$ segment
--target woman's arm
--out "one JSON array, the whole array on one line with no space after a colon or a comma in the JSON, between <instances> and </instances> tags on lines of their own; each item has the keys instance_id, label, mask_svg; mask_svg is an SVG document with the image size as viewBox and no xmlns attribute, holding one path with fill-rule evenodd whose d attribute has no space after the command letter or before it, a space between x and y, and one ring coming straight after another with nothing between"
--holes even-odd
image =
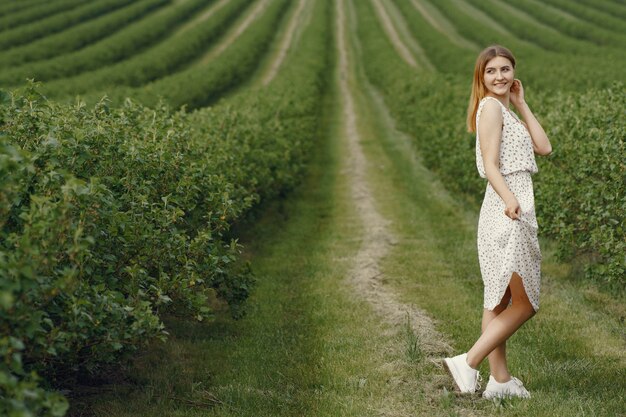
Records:
<instances>
[{"instance_id":1,"label":"woman's arm","mask_svg":"<svg viewBox=\"0 0 626 417\"><path fill-rule=\"evenodd\" d=\"M505 203L505 215L515 220L519 218L521 209L518 201L513 193L509 189L499 169L500 146L502 133L503 120L501 106L489 99L484 105L477 129L480 140L480 145L486 177L493 188Z\"/></svg>"},{"instance_id":2,"label":"woman's arm","mask_svg":"<svg viewBox=\"0 0 626 417\"><path fill-rule=\"evenodd\" d=\"M534 115L525 101L523 87L520 80L515 79L510 90L510 100L521 115L525 122L525 125L531 136L533 147L535 153L541 155L549 155L552 151L552 146L543 128Z\"/></svg>"}]
</instances>

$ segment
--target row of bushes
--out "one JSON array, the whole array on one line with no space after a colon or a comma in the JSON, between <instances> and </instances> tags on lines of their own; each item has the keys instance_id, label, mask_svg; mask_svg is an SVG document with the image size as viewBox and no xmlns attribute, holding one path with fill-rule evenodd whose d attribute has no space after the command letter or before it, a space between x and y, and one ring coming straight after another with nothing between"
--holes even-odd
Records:
<instances>
[{"instance_id":1,"label":"row of bushes","mask_svg":"<svg viewBox=\"0 0 626 417\"><path fill-rule=\"evenodd\" d=\"M626 190L626 167L624 163L626 124L622 114L626 99L624 83L614 82L610 88L588 90L584 93L544 91L540 93L529 93L533 88L526 88L527 99L544 126L556 149L548 158L538 158L540 171L536 185L537 207L542 234L554 239L560 247L560 254L567 259L585 254L588 276L607 286L623 289L626 284L625 234ZM483 196L485 183L476 172L474 147L475 136L466 132L465 121L472 67L468 67L466 77L450 74L417 73L400 59L394 51L374 15L374 11L368 4L360 3L356 7L364 66L370 80L383 92L400 128L411 134L427 166L438 174L450 190L471 196L477 206ZM527 86L533 86L534 78L518 74ZM543 65L540 61L526 65Z\"/></svg>"},{"instance_id":2,"label":"row of bushes","mask_svg":"<svg viewBox=\"0 0 626 417\"><path fill-rule=\"evenodd\" d=\"M188 14L181 14L179 6L173 4L171 8L166 14L155 13L91 45L76 51L45 60L5 69L0 74L0 86L15 86L22 85L26 78L34 78L39 81L45 81L69 76L116 62L133 55L157 42L172 31L178 23L182 23ZM153 5L153 10L170 2L172 0L142 0Z\"/></svg>"},{"instance_id":3,"label":"row of bushes","mask_svg":"<svg viewBox=\"0 0 626 417\"><path fill-rule=\"evenodd\" d=\"M208 19L176 36L167 38L157 46L136 54L118 63L104 67L100 69L83 73L70 78L60 79L47 83L44 89L47 95L57 98L61 98L94 91L94 85L103 91L109 91L115 86L130 86L137 87L172 73L194 60L212 46L215 42L232 24L235 19L251 4L251 0L232 0L219 9Z\"/></svg>"},{"instance_id":4,"label":"row of bushes","mask_svg":"<svg viewBox=\"0 0 626 417\"><path fill-rule=\"evenodd\" d=\"M225 50L208 63L199 63L188 68L145 85L134 89L121 87L109 89L107 93L114 103L119 103L126 97L132 97L143 104L154 106L162 97L173 107L186 105L190 110L211 104L227 91L245 81L258 67L260 61L268 50L275 35L276 29L285 13L291 0L273 0L233 43ZM85 100L91 101L95 93L91 93Z\"/></svg>"},{"instance_id":5,"label":"row of bushes","mask_svg":"<svg viewBox=\"0 0 626 417\"><path fill-rule=\"evenodd\" d=\"M620 33L624 33L626 30L626 21L622 20L626 18L626 11L623 7L621 8L622 18L618 15L614 14L615 9L611 12L602 12L593 8L577 2L573 2L566 0L545 0L546 3L563 10L580 19L594 24L600 27ZM619 10L620 6L616 4L608 4ZM597 5L597 0L591 0Z\"/></svg>"},{"instance_id":6,"label":"row of bushes","mask_svg":"<svg viewBox=\"0 0 626 417\"><path fill-rule=\"evenodd\" d=\"M482 0L468 0L472 5L481 10L495 20L499 22L506 22L505 27L521 39L528 41L546 50L556 52L578 53L583 54L594 48L593 44L569 37L560 33L549 27L534 21L521 18L517 16L515 12L509 10L515 7L502 2L491 0L486 1Z\"/></svg>"},{"instance_id":7,"label":"row of bushes","mask_svg":"<svg viewBox=\"0 0 626 417\"><path fill-rule=\"evenodd\" d=\"M131 0L104 0L85 5L64 13L54 15L49 18L40 20L27 25L23 25L12 30L6 31L0 33L0 48L6 49L15 47L66 29L72 26L92 19L115 10L128 4Z\"/></svg>"},{"instance_id":8,"label":"row of bushes","mask_svg":"<svg viewBox=\"0 0 626 417\"><path fill-rule=\"evenodd\" d=\"M82 372L97 372L102 365L119 360L149 340L167 336L159 317L166 310L202 319L212 316L211 306L223 299L237 316L254 280L245 264L238 261L239 246L236 240L224 241L223 236L230 226L257 202L277 196L297 184L316 139L332 51L329 0L316 2L313 18L275 80L265 88L243 92L216 106L191 113L170 111L165 105L147 108L128 100L120 108L111 108L104 100L92 108L79 103L72 106L48 101L32 86L3 97L0 107L0 309L0 353L0 415L63 416L68 408L67 401L53 390Z\"/></svg>"},{"instance_id":9,"label":"row of bushes","mask_svg":"<svg viewBox=\"0 0 626 417\"><path fill-rule=\"evenodd\" d=\"M504 35L489 25L485 24L470 14L465 13L457 8L453 0L439 0L433 3L452 23L460 34L482 46L497 43L507 46L513 51L518 61L517 71L526 79L532 80L532 87L537 91L544 89L577 92L584 91L590 88L605 88L610 86L613 81L618 80L626 82L626 73L621 71L622 63L626 58L624 48L595 47L590 44L582 53L576 53L575 50L558 52L546 50L539 44L534 44L524 41L525 32L534 32L536 28L521 25L517 28L523 33L516 32L511 35ZM478 51L471 53L471 69ZM546 68L558 68L559 70L547 71ZM506 29L513 30L510 26L506 24ZM461 72L468 71L466 66Z\"/></svg>"},{"instance_id":10,"label":"row of bushes","mask_svg":"<svg viewBox=\"0 0 626 417\"><path fill-rule=\"evenodd\" d=\"M41 60L74 51L108 36L127 25L137 21L163 4L143 1L145 2L134 2L129 6L121 8L102 15L95 19L64 29L61 33L50 34L38 40L19 47L15 45L11 49L0 52L0 68L14 67L26 63ZM21 27L5 34L18 32ZM1 35L0 38L10 38Z\"/></svg>"},{"instance_id":11,"label":"row of bushes","mask_svg":"<svg viewBox=\"0 0 626 417\"><path fill-rule=\"evenodd\" d=\"M38 5L34 7L30 7L7 14L4 16L0 17L0 31L4 31L21 25L30 23L43 18L67 11L84 3L83 0L59 0L54 2L48 2L48 4Z\"/></svg>"},{"instance_id":12,"label":"row of bushes","mask_svg":"<svg viewBox=\"0 0 626 417\"><path fill-rule=\"evenodd\" d=\"M608 30L603 26L598 26L581 20L575 19L569 16L565 16L544 4L538 3L534 1L524 0L520 0L516 2L515 7L520 9L539 21L571 37L578 39L583 39L598 45L606 45L616 47L620 47L626 43L626 38L622 32L613 32Z\"/></svg>"},{"instance_id":13,"label":"row of bushes","mask_svg":"<svg viewBox=\"0 0 626 417\"><path fill-rule=\"evenodd\" d=\"M17 2L6 2L0 5L0 16L4 16L9 14L35 6L39 3L42 3L48 0L24 0Z\"/></svg>"},{"instance_id":14,"label":"row of bushes","mask_svg":"<svg viewBox=\"0 0 626 417\"><path fill-rule=\"evenodd\" d=\"M618 2L613 1L609 0L579 0L579 3L586 5L586 7L596 10L599 10L614 17L626 19L626 11L623 6L623 5Z\"/></svg>"}]
</instances>

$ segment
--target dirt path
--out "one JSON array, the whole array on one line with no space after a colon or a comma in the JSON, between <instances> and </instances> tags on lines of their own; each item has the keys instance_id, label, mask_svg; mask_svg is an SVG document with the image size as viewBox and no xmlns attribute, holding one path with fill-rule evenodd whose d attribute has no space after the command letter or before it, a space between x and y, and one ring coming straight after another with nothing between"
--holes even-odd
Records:
<instances>
[{"instance_id":1,"label":"dirt path","mask_svg":"<svg viewBox=\"0 0 626 417\"><path fill-rule=\"evenodd\" d=\"M430 60L428 56L418 41L413 35L407 24L404 16L402 13L392 1L384 1L382 4L405 43L411 51L421 67L422 67L428 71L436 71L435 67Z\"/></svg>"},{"instance_id":2,"label":"dirt path","mask_svg":"<svg viewBox=\"0 0 626 417\"><path fill-rule=\"evenodd\" d=\"M394 47L402 58L411 66L417 68L421 68L421 67L400 37L395 27L380 0L371 0L374 6L377 14L383 27Z\"/></svg>"},{"instance_id":3,"label":"dirt path","mask_svg":"<svg viewBox=\"0 0 626 417\"><path fill-rule=\"evenodd\" d=\"M426 1L422 0L411 0L412 5L417 9L424 18L426 20L438 31L446 36L450 41L463 48L466 48L472 50L478 50L479 46L472 42L466 39L457 32L452 23L447 20L436 8Z\"/></svg>"},{"instance_id":4,"label":"dirt path","mask_svg":"<svg viewBox=\"0 0 626 417\"><path fill-rule=\"evenodd\" d=\"M177 36L196 26L198 24L205 21L215 14L219 10L231 0L221 0L209 6L205 12L200 14L183 26L176 31L173 36Z\"/></svg>"},{"instance_id":5,"label":"dirt path","mask_svg":"<svg viewBox=\"0 0 626 417\"><path fill-rule=\"evenodd\" d=\"M218 56L225 50L249 27L252 22L258 18L265 9L271 0L259 0L255 6L243 20L234 26L234 28L227 33L222 41L220 42L199 60L197 65L205 65Z\"/></svg>"},{"instance_id":6,"label":"dirt path","mask_svg":"<svg viewBox=\"0 0 626 417\"><path fill-rule=\"evenodd\" d=\"M287 28L276 57L271 64L268 71L262 79L261 84L265 86L271 82L277 74L290 48L291 48L296 30L302 23L302 17L307 1L305 0L300 0L296 10L295 10Z\"/></svg>"},{"instance_id":7,"label":"dirt path","mask_svg":"<svg viewBox=\"0 0 626 417\"><path fill-rule=\"evenodd\" d=\"M344 11L345 5L342 1L337 3L338 41L340 84L340 93L343 99L344 139L347 145L349 158L345 161L344 175L350 179L350 188L355 207L363 224L368 226L364 229L363 242L357 253L353 267L349 274L349 281L370 304L375 311L392 325L394 329L399 330L405 325L408 314L412 321L413 330L423 344L422 348L430 355L438 356L449 351L449 346L435 329L431 319L420 309L400 302L396 294L389 288L383 284L383 275L380 268L380 262L397 241L390 229L390 220L383 217L376 208L376 199L367 183L367 175L368 163L361 147L356 108L353 93L350 88L351 72L352 72L347 42L348 36Z\"/></svg>"}]
</instances>

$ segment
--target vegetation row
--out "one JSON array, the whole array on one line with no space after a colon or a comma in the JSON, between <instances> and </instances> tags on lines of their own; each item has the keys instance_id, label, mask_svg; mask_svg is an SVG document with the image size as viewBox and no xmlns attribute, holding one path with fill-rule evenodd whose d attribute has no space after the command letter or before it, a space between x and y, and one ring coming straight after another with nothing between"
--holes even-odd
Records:
<instances>
[{"instance_id":1,"label":"vegetation row","mask_svg":"<svg viewBox=\"0 0 626 417\"><path fill-rule=\"evenodd\" d=\"M47 59L80 49L98 41L108 36L120 29L139 20L154 10L159 4L143 1L145 2L135 2L128 6L106 14L100 17L67 29L59 33L52 34L27 44L0 52L0 68L5 68L19 66L25 63ZM0 33L0 39L4 38ZM5 34L14 33L10 31ZM16 32L22 28L17 28Z\"/></svg>"},{"instance_id":2,"label":"vegetation row","mask_svg":"<svg viewBox=\"0 0 626 417\"><path fill-rule=\"evenodd\" d=\"M162 78L141 87L132 89L124 88L111 88L107 93L114 103L119 103L126 97L132 97L147 105L155 105L159 99L163 98L174 107L186 105L190 110L211 104L224 93L233 87L240 84L251 75L256 68L274 38L276 28L287 10L291 0L273 0L238 38L221 53L207 64L200 62L184 70Z\"/></svg>"},{"instance_id":3,"label":"vegetation row","mask_svg":"<svg viewBox=\"0 0 626 417\"><path fill-rule=\"evenodd\" d=\"M35 6L40 3L46 2L46 0L22 0L24 1L7 2L0 5L0 16L4 16L8 14L13 13L25 9L29 7Z\"/></svg>"},{"instance_id":4,"label":"vegetation row","mask_svg":"<svg viewBox=\"0 0 626 417\"><path fill-rule=\"evenodd\" d=\"M127 86L138 87L176 72L193 62L215 43L252 2L248 0L231 0L208 19L181 33L176 36L168 38L154 47L133 56L116 64L107 66L97 70L85 72L70 78L60 79L47 83L44 87L45 94L59 99L85 93L90 93L95 96L102 96L106 91L110 94L113 87ZM98 91L94 92L95 85Z\"/></svg>"},{"instance_id":5,"label":"vegetation row","mask_svg":"<svg viewBox=\"0 0 626 417\"><path fill-rule=\"evenodd\" d=\"M36 7L29 7L7 15L0 17L0 32L25 24L29 23L60 13L65 12L84 3L82 0L60 0L41 5L37 4Z\"/></svg>"},{"instance_id":6,"label":"vegetation row","mask_svg":"<svg viewBox=\"0 0 626 417\"><path fill-rule=\"evenodd\" d=\"M51 58L47 60L30 63L12 68L4 69L0 75L0 85L6 87L22 84L26 78L34 78L39 81L45 81L58 78L65 77L113 63L133 55L163 38L167 34L174 28L177 21L181 21L184 17L176 13L179 9L174 9L165 15L155 14L147 19L143 19L136 24L127 27L87 47L74 52ZM165 5L170 0L143 0L154 8Z\"/></svg>"},{"instance_id":7,"label":"vegetation row","mask_svg":"<svg viewBox=\"0 0 626 417\"><path fill-rule=\"evenodd\" d=\"M95 2L75 9L65 13L57 14L47 19L43 19L30 24L21 26L9 31L0 32L0 48L7 49L28 43L34 40L66 29L72 26L111 12L130 3L130 0L105 0Z\"/></svg>"},{"instance_id":8,"label":"vegetation row","mask_svg":"<svg viewBox=\"0 0 626 417\"><path fill-rule=\"evenodd\" d=\"M624 257L626 221L622 213L626 210L626 166L623 159L625 148L626 124L622 114L626 99L625 84L620 81L603 80L609 87L571 91L559 91L553 86L538 91L531 86L558 82L559 73L551 75L540 72L522 71L516 75L523 80L529 105L539 117L554 145L554 152L547 158L537 157L540 171L535 185L537 208L542 235L556 240L560 255L567 259L582 258L588 277L610 288L623 290L626 285L626 261ZM475 166L475 136L466 132L465 121L473 64L465 68L466 75L417 72L400 59L385 35L369 2L355 2L358 19L358 30L366 71L372 83L383 92L400 128L411 134L427 166L440 175L447 187L467 196L477 205L484 194L485 182L478 177ZM553 55L518 57L528 68L539 67ZM439 47L449 48L442 39ZM454 60L462 61L462 55Z\"/></svg>"},{"instance_id":9,"label":"vegetation row","mask_svg":"<svg viewBox=\"0 0 626 417\"><path fill-rule=\"evenodd\" d=\"M90 108L82 104L69 105L46 100L34 86L4 95L0 111L0 208L0 295L0 325L5 336L0 341L0 351L11 360L0 363L0 412L4 415L63 416L69 403L53 389L62 387L82 373L95 373L137 349L150 339L168 336L160 318L165 313L185 314L200 320L211 317L212 309L225 304L237 316L254 280L247 266L238 259L240 247L235 239L226 239L229 227L260 201L285 193L298 182L319 130L322 99L327 87L331 37L328 1L318 1L313 19L276 79L266 88L241 92L217 106L190 113L170 110L162 103L152 109L128 100L119 108L111 108L105 100Z\"/></svg>"}]
</instances>

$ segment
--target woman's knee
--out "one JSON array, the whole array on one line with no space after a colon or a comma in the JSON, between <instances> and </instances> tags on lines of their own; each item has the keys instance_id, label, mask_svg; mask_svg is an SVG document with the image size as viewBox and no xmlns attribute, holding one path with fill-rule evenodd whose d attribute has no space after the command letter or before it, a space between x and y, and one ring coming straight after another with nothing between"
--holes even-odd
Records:
<instances>
[{"instance_id":1,"label":"woman's knee","mask_svg":"<svg viewBox=\"0 0 626 417\"><path fill-rule=\"evenodd\" d=\"M533 317L536 313L531 303L526 300L513 300L512 306L516 309L518 313L518 317L524 322L528 320Z\"/></svg>"}]
</instances>

